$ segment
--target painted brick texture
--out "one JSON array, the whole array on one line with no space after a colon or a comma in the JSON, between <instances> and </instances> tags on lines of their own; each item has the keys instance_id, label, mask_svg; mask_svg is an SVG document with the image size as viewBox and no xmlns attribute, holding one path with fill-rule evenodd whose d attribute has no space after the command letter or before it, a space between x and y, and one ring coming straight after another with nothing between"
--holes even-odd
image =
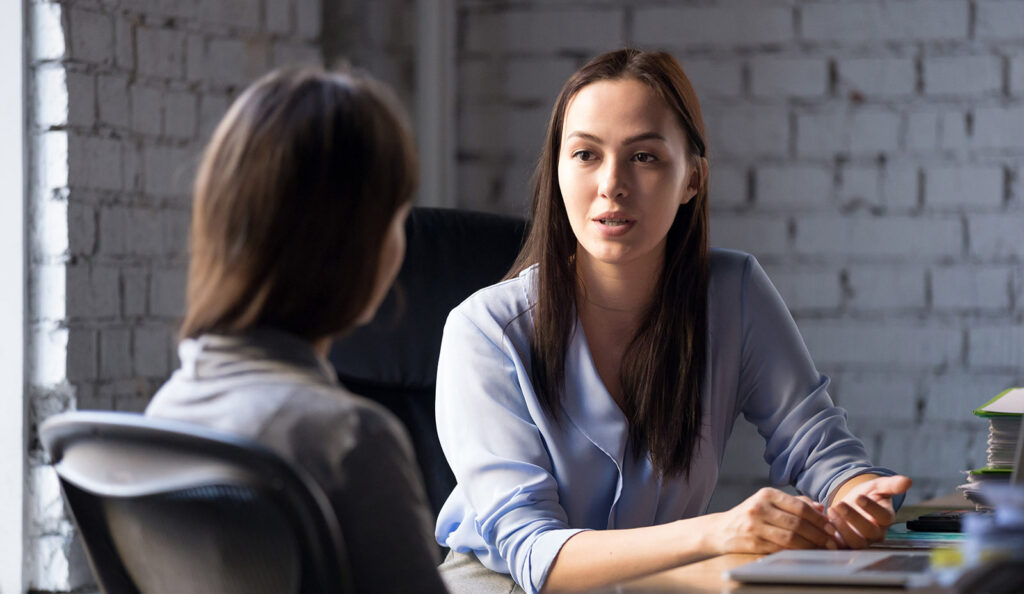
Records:
<instances>
[{"instance_id":1,"label":"painted brick texture","mask_svg":"<svg viewBox=\"0 0 1024 594\"><path fill-rule=\"evenodd\" d=\"M668 49L684 64L702 100L712 162L712 244L751 251L761 260L793 312L821 372L833 376L832 392L875 459L916 478L910 501L951 490L962 469L983 460L985 427L965 412L1004 386L1024 384L1024 210L1020 181L1024 167L1024 10L1017 0L709 0L698 2L603 0L457 0L457 206L523 215L529 178L554 96L566 76L597 52L627 44ZM30 279L32 423L72 406L140 410L176 363L173 346L184 290L188 187L198 151L238 90L256 75L282 62L349 59L394 86L405 105L414 105L415 1L242 0L173 2L166 0L41 0L28 3L32 90ZM55 592L79 588L89 580L38 449L32 453L33 550L29 554L33 588ZM741 422L727 451L712 509L735 504L765 482L762 438Z\"/></svg>"},{"instance_id":2,"label":"painted brick texture","mask_svg":"<svg viewBox=\"0 0 1024 594\"><path fill-rule=\"evenodd\" d=\"M71 2L42 0L26 4L30 21L31 96L30 153L32 161L29 245L31 427L46 417L69 408L109 408L140 411L176 365L175 342L183 304L191 179L198 156L214 124L243 86L269 68L293 60L321 64L321 3L303 0L250 0L169 2L165 0L78 0ZM30 451L31 473L28 563L30 590L71 591L91 583L90 577L41 451Z\"/></svg>"},{"instance_id":3,"label":"painted brick texture","mask_svg":"<svg viewBox=\"0 0 1024 594\"><path fill-rule=\"evenodd\" d=\"M1024 4L1013 0L715 1L679 4L660 0L573 2L463 0L459 1L458 102L460 206L523 215L529 201L525 178L539 153L544 124L563 78L598 52L624 44L667 49L684 65L701 99L711 152L711 244L751 251L761 260L794 314L820 371L833 377L832 391L874 457L916 478L910 501L952 490L966 465L983 461L985 425L967 413L1006 385L1024 384L1024 203L1020 182L1024 158ZM723 465L713 510L738 501L764 483L768 469L750 465L764 449L757 434L738 428Z\"/></svg>"}]
</instances>

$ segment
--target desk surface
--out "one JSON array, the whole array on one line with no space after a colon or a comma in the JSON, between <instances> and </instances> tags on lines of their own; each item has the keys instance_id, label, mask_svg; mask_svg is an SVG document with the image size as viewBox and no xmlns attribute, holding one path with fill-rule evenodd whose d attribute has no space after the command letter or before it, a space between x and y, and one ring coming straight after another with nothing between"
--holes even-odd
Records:
<instances>
[{"instance_id":1,"label":"desk surface","mask_svg":"<svg viewBox=\"0 0 1024 594\"><path fill-rule=\"evenodd\" d=\"M728 554L664 571L620 585L612 591L633 594L650 594L670 592L716 593L723 592L740 592L754 594L774 594L833 591L844 594L882 594L899 592L906 593L904 588L858 587L843 586L836 587L783 585L775 586L743 584L721 577L725 570L757 560L761 555L749 554ZM958 495L935 499L904 507L897 515L897 521L905 521L931 511L951 509L962 509L974 507ZM914 593L942 593L948 591L941 589L916 589Z\"/></svg>"}]
</instances>

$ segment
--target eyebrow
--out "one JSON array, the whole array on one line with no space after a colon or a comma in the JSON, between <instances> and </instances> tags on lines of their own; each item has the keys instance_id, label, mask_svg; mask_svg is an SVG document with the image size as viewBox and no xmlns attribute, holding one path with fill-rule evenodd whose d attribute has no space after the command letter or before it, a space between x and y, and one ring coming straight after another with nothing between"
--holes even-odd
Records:
<instances>
[{"instance_id":1,"label":"eyebrow","mask_svg":"<svg viewBox=\"0 0 1024 594\"><path fill-rule=\"evenodd\" d=\"M666 137L656 132L651 131L639 134L626 138L622 144L625 145L647 140L660 140L667 143ZM598 143L602 142L600 138L590 133L579 131L574 131L567 135L566 139L576 137Z\"/></svg>"}]
</instances>

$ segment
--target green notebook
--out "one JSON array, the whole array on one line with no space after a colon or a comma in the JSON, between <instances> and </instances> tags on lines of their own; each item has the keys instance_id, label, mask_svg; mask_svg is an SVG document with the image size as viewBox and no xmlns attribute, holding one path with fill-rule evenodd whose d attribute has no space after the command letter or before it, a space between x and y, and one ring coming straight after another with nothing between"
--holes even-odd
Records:
<instances>
[{"instance_id":1,"label":"green notebook","mask_svg":"<svg viewBox=\"0 0 1024 594\"><path fill-rule=\"evenodd\" d=\"M1017 387L1005 390L997 395L984 405L973 411L974 415L985 418L1012 417L1021 417L1024 412L1024 388Z\"/></svg>"},{"instance_id":2,"label":"green notebook","mask_svg":"<svg viewBox=\"0 0 1024 594\"><path fill-rule=\"evenodd\" d=\"M969 474L974 475L997 475L1004 474L1008 475L1012 473L1012 468L999 468L981 467L983 468L974 469L969 471Z\"/></svg>"}]
</instances>

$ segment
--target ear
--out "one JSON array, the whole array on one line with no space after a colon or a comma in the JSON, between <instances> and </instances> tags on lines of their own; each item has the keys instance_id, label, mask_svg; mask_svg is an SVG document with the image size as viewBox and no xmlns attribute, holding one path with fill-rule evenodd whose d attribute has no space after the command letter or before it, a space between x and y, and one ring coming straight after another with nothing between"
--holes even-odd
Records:
<instances>
[{"instance_id":1,"label":"ear","mask_svg":"<svg viewBox=\"0 0 1024 594\"><path fill-rule=\"evenodd\" d=\"M703 168L699 157L698 162L691 165L688 174L687 183L683 190L681 198L680 205L685 205L696 196L702 184Z\"/></svg>"}]
</instances>

